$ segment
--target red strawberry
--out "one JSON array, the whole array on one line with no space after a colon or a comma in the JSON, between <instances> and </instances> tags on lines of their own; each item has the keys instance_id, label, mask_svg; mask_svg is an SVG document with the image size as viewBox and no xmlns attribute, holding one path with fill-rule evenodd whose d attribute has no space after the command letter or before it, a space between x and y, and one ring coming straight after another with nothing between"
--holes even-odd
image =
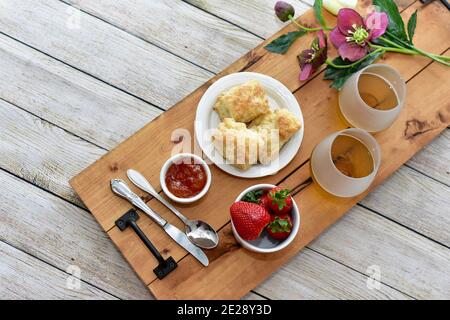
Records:
<instances>
[{"instance_id":1,"label":"red strawberry","mask_svg":"<svg viewBox=\"0 0 450 320\"><path fill-rule=\"evenodd\" d=\"M270 236L274 239L279 240L283 240L287 238L290 234L292 230L292 223L291 218L289 214L285 214L281 215L273 215L270 222L267 227L267 231L269 235Z\"/></svg>"},{"instance_id":2,"label":"red strawberry","mask_svg":"<svg viewBox=\"0 0 450 320\"><path fill-rule=\"evenodd\" d=\"M274 187L267 194L270 201L270 208L276 215L280 215L290 213L293 207L293 202L288 189L284 189L280 187Z\"/></svg>"},{"instance_id":3,"label":"red strawberry","mask_svg":"<svg viewBox=\"0 0 450 320\"><path fill-rule=\"evenodd\" d=\"M257 239L270 220L270 215L267 210L258 204L241 201L237 201L230 208L230 212L234 227L240 236L245 240L253 240Z\"/></svg>"},{"instance_id":4,"label":"red strawberry","mask_svg":"<svg viewBox=\"0 0 450 320\"><path fill-rule=\"evenodd\" d=\"M259 201L259 204L263 207L268 211L270 212L271 208L271 202L270 198L269 198L267 193L263 195L262 195Z\"/></svg>"}]
</instances>

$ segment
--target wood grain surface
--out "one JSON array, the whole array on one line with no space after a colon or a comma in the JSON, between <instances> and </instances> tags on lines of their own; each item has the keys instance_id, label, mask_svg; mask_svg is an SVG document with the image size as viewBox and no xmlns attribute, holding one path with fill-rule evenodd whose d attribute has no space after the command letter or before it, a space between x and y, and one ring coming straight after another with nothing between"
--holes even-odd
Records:
<instances>
[{"instance_id":1,"label":"wood grain surface","mask_svg":"<svg viewBox=\"0 0 450 320\"><path fill-rule=\"evenodd\" d=\"M172 0L26 1L2 0L0 4L2 18L0 22L0 171L2 183L8 184L1 197L0 218L2 253L0 264L0 299L40 299L152 299L151 295L101 230L67 182L71 177L131 135L193 89L283 26L273 15L273 0L225 1L220 0L190 1ZM450 175L449 132L448 128L371 193L344 217L324 233L243 299L324 299L368 299L449 298L444 287L435 285L436 278L448 263L439 273L427 272L426 268L433 268L439 255L430 242L445 248L450 228L446 210L446 193ZM166 82L157 82L150 86L146 82L161 70L175 69L168 75L183 86L189 85L185 77L176 71L180 65L200 81L177 96ZM81 288L68 290L66 282L70 275L66 268L74 264L81 268ZM376 290L367 286L374 262L382 269L381 286ZM156 71L150 75L137 73L129 79L116 70L136 70L145 65L144 70ZM292 0L299 17L313 0ZM419 18L419 27L433 26L433 15ZM402 10L409 7L414 1L395 0ZM346 241L346 234L356 234L358 242ZM109 51L128 42L133 43L117 52ZM129 91L137 80L143 84L135 91ZM439 45L435 48L427 47L429 51L447 50ZM32 42L24 32L32 27ZM93 58L85 61L79 49ZM425 68L427 59L418 59ZM136 46L153 50L135 50ZM165 95L167 103L159 103ZM297 76L294 71L286 78ZM81 30L75 28L78 19ZM429 43L421 40L420 47ZM442 277L442 284L450 282ZM298 50L308 45L309 39Z\"/></svg>"},{"instance_id":2,"label":"wood grain surface","mask_svg":"<svg viewBox=\"0 0 450 320\"><path fill-rule=\"evenodd\" d=\"M150 43L144 42L137 38L96 18L86 14L79 16L79 22L76 14L68 5L56 0L37 0L33 2L33 10L27 10L29 1L2 1L0 8L0 29L17 39L50 55L88 73L93 76L156 105L166 108L202 84L212 73L193 65L182 59L170 54ZM124 61L139 61L139 63L121 63ZM60 33L60 29L67 29L71 32ZM164 83L167 90L162 90L160 83ZM46 26L44 33L40 26Z\"/></svg>"},{"instance_id":3,"label":"wood grain surface","mask_svg":"<svg viewBox=\"0 0 450 320\"><path fill-rule=\"evenodd\" d=\"M324 194L312 184L294 197L302 214L302 224L299 234L290 246L278 253L267 255L250 252L237 245L228 224L220 231L221 243L210 255L210 265L206 268L199 266L190 255L179 262L180 271L172 274L162 281L154 280L149 287L156 297L165 298L184 298L188 296L200 299L206 296L210 298L232 298L243 294L255 286L283 263L294 256L300 249L311 241L338 219L359 200L366 194L351 199L334 198ZM447 101L446 94L432 84L437 82L450 84L446 67L434 63L408 83L408 97L414 102L409 102L397 121L388 129L375 135L381 146L382 156L382 164L372 188L377 185L420 149L421 145L430 140L450 124L450 106ZM433 243L433 249L428 252L437 252L437 256L433 261L431 270L438 273L435 278L440 279L446 277L450 257L446 254L447 250ZM287 179L282 185L291 189L309 175L309 165L304 165ZM445 296L450 293L448 284L436 280L433 293ZM416 128L412 133L408 131L408 123L415 120L423 122L427 127ZM427 91L427 99L420 102L418 97ZM216 290L205 291L206 283L210 289L211 282ZM424 267L416 276L429 269ZM356 237L352 242L358 242Z\"/></svg>"},{"instance_id":4,"label":"wood grain surface","mask_svg":"<svg viewBox=\"0 0 450 320\"><path fill-rule=\"evenodd\" d=\"M171 138L172 131L178 128L188 129L192 134L193 116L197 101L208 85L215 81L216 77L112 151L71 181L74 188L144 282L158 298L238 298L254 287L310 241L316 237L361 198L340 200L338 207L330 208L334 214L315 216L317 208L327 211L328 205L314 193L303 194L302 203L307 202L306 215L314 216L298 238L297 242L281 253L266 256L250 253L236 245L229 229L229 217L227 208L239 192L247 186L258 182L229 177L212 165L214 183L208 195L198 203L183 208L185 213L192 218L201 218L210 222L213 227L221 230L222 243L219 248L208 252L212 264L207 268L202 268L179 248L146 217L140 220L141 229L154 236L157 247L164 248L165 255L172 255L185 269L175 272L162 281L155 280L149 260L149 254L132 232L121 232L113 226L114 221L130 206L113 195L109 189L109 180L114 177L124 177L126 169L132 167L142 172L156 185L160 167L169 156L175 146ZM428 108L427 112L422 112L416 104L409 103L401 118L407 118L375 137L386 137L386 133L400 137L382 140L382 148L392 155L392 148L398 155L394 158L385 159L376 181L379 183L413 155L427 142L450 124L450 111L444 95L435 87L414 85L421 79L427 83L446 83L447 71L444 67L433 64L427 68L428 61L420 58L409 61L388 56L383 62L395 66L407 80L412 79L408 86L408 99L415 101L426 93L428 98L433 98L433 108ZM283 78L289 69L287 63L292 63L288 53L281 62L280 56L264 53L255 48L257 62L249 61L249 54L218 76L234 71L249 70L265 73L277 78L293 91L303 107L305 122L312 127L305 136L301 151L289 165L274 176L266 177L263 181L274 183L282 181L290 172L289 181L298 174L305 175L305 164L314 145L329 133L344 128L345 124L339 121L336 111L336 92L326 87L326 83L317 77L303 86ZM444 52L450 44L448 33L442 33L442 38L429 42L428 32L445 24L448 14L441 7L432 5L423 7L418 3L402 12L405 19L420 7L419 18L434 16L436 23L426 27L418 25L416 42L425 47L441 47ZM179 225L159 204L149 201L150 205L173 223ZM415 115L422 113L425 119L416 119ZM207 283L214 288L204 291ZM255 268L258 272L251 272L247 268ZM312 15L307 13L302 22ZM157 156L150 151L159 150ZM219 190L231 190L225 194ZM274 62L279 67L273 68Z\"/></svg>"},{"instance_id":5,"label":"wood grain surface","mask_svg":"<svg viewBox=\"0 0 450 320\"><path fill-rule=\"evenodd\" d=\"M66 286L67 280L67 274L33 258L5 243L0 242L0 253L2 257L2 263L0 267L0 280L2 284L0 287L0 296L4 298L12 299L93 299L97 300L102 299L114 299L114 297L90 285L83 284L76 290L71 290ZM10 281L17 278L23 279L20 282Z\"/></svg>"}]
</instances>

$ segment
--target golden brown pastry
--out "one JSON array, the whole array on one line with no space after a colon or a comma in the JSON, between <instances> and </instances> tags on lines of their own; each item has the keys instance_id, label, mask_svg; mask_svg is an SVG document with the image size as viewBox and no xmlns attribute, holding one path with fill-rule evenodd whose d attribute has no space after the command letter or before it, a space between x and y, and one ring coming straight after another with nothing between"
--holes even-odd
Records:
<instances>
[{"instance_id":1,"label":"golden brown pastry","mask_svg":"<svg viewBox=\"0 0 450 320\"><path fill-rule=\"evenodd\" d=\"M253 120L249 125L249 129L250 129L260 134L264 141L264 148L261 147L259 151L259 161L262 163L267 163L274 159L279 153L279 151L288 140L302 127L299 119L287 109L278 109L276 110L271 110Z\"/></svg>"},{"instance_id":2,"label":"golden brown pastry","mask_svg":"<svg viewBox=\"0 0 450 320\"><path fill-rule=\"evenodd\" d=\"M251 121L257 117L269 111L269 105L267 96L265 90L257 80L251 80L241 85L237 86L221 93L218 97L214 106L214 109L219 115L222 121L226 118L232 118L236 121L246 123Z\"/></svg>"},{"instance_id":3,"label":"golden brown pastry","mask_svg":"<svg viewBox=\"0 0 450 320\"><path fill-rule=\"evenodd\" d=\"M258 151L260 146L264 144L264 141L258 133L252 130L247 129L246 124L238 122L231 118L225 118L220 124L217 130L212 134L212 140L215 148L227 162L242 170L246 170L250 168L252 164L256 164L258 160Z\"/></svg>"}]
</instances>

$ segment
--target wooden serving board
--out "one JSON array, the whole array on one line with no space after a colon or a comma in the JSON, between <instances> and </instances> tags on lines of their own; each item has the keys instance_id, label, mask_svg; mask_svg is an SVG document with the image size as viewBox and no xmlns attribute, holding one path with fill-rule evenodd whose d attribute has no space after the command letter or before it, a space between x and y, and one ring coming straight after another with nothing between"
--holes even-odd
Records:
<instances>
[{"instance_id":1,"label":"wooden serving board","mask_svg":"<svg viewBox=\"0 0 450 320\"><path fill-rule=\"evenodd\" d=\"M235 299L243 296L295 255L306 245L342 216L369 192L354 198L336 198L324 194L313 184L298 188L310 179L309 158L314 146L326 136L347 126L338 115L337 91L329 88L329 82L322 79L322 73L306 83L298 81L299 67L295 55L309 46L314 36L310 34L297 41L285 56L268 53L263 47L274 38L295 28L289 25L250 52L167 111L71 180L71 184L105 231L155 297L161 299ZM175 205L189 218L206 220L220 233L220 244L216 249L206 251L211 263L205 268L174 242L143 213L138 223L140 227L166 257L171 256L178 261L179 267L163 280L158 280L152 271L157 264L154 258L135 234L130 229L122 232L114 225L115 220L128 210L132 205L110 192L110 178L121 178L126 180L126 169L133 168L142 172L160 192L159 173L163 164L176 147L180 152L187 146L193 146L185 150L202 154L194 144L193 124L197 105L203 93L215 81L224 75L245 70L263 73L279 80L291 90L300 103L304 117L305 133L301 149L291 163L275 175L257 179L243 179L231 176L211 165L212 185L206 196L198 202L190 205ZM380 62L389 64L399 71L407 82L408 93L405 107L396 121L389 129L374 135L382 148L382 164L371 189L378 185L450 124L450 105L447 90L450 86L450 69L422 57L403 56L398 54L386 54ZM229 206L243 189L256 183L274 183L296 190L294 197L301 211L300 231L292 244L282 251L272 254L258 254L245 250L236 243L230 228ZM418 22L414 44L425 50L440 54L447 53L450 45L450 12L438 1L425 6L415 0L398 0L398 4L405 22L418 8ZM133 190L144 198L149 205L171 223L183 229L182 223L164 207L129 183ZM311 10L298 19L305 25L317 25ZM190 136L172 137L172 131L182 128L190 132ZM335 17L325 12L328 25L335 25ZM361 0L359 10L363 13L370 2ZM334 49L330 48L330 57L335 55Z\"/></svg>"}]
</instances>

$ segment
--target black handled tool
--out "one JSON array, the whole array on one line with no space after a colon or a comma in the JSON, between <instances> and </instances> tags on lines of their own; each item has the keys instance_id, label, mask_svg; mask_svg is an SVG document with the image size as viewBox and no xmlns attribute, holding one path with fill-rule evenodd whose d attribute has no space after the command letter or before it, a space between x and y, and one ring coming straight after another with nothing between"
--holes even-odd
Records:
<instances>
[{"instance_id":1,"label":"black handled tool","mask_svg":"<svg viewBox=\"0 0 450 320\"><path fill-rule=\"evenodd\" d=\"M142 231L139 227L136 222L140 217L134 209L131 209L115 222L116 226L123 232L129 225L144 243L150 251L155 257L158 260L159 264L153 271L159 279L163 279L166 276L178 266L176 262L171 256L165 261L160 253Z\"/></svg>"}]
</instances>

